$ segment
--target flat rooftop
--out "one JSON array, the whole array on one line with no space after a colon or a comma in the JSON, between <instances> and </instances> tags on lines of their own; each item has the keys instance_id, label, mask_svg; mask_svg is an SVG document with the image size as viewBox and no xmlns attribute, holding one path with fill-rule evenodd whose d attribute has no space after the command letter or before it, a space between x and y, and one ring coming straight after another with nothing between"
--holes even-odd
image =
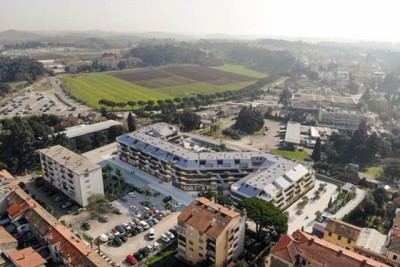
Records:
<instances>
[{"instance_id":1,"label":"flat rooftop","mask_svg":"<svg viewBox=\"0 0 400 267\"><path fill-rule=\"evenodd\" d=\"M86 158L60 145L58 145L45 149L38 150L43 154L52 159L61 165L79 175L83 174L90 171L100 168L100 165L94 163L90 161Z\"/></svg>"},{"instance_id":2,"label":"flat rooftop","mask_svg":"<svg viewBox=\"0 0 400 267\"><path fill-rule=\"evenodd\" d=\"M71 138L69 139L85 135L108 129L113 126L118 126L123 125L123 123L113 120L109 120L107 121L101 122L88 125L87 124L83 124L71 127L65 128L67 129L61 133L65 133L66 137Z\"/></svg>"},{"instance_id":3,"label":"flat rooftop","mask_svg":"<svg viewBox=\"0 0 400 267\"><path fill-rule=\"evenodd\" d=\"M290 143L296 144L300 144L301 136L301 125L302 124L298 123L291 122L287 124L287 127L285 137L285 142Z\"/></svg>"}]
</instances>

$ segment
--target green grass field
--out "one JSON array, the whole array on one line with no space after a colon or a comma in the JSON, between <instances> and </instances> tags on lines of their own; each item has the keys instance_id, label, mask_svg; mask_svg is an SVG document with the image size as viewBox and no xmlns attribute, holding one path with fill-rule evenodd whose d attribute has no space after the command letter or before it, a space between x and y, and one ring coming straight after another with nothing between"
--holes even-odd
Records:
<instances>
[{"instance_id":1,"label":"green grass field","mask_svg":"<svg viewBox=\"0 0 400 267\"><path fill-rule=\"evenodd\" d=\"M98 102L101 98L118 102L137 101L141 100L146 101L150 100L157 101L155 100L171 99L177 97L181 97L190 96L196 94L206 94L231 90L238 90L255 82L253 81L217 86L200 82L170 87L154 88L149 88L127 81L118 78L113 76L109 73L93 73L84 75L71 76L60 78L69 90L74 96L87 102L87 104L93 107L99 107ZM244 68L239 66L239 69L246 69Z\"/></svg>"},{"instance_id":2,"label":"green grass field","mask_svg":"<svg viewBox=\"0 0 400 267\"><path fill-rule=\"evenodd\" d=\"M300 150L291 151L275 149L272 152L277 155L287 158L298 160L302 161L309 158L311 156L305 151L298 151Z\"/></svg>"},{"instance_id":3,"label":"green grass field","mask_svg":"<svg viewBox=\"0 0 400 267\"><path fill-rule=\"evenodd\" d=\"M233 65L227 64L225 65L216 67L212 67L215 69L228 72L239 74L251 77L258 78L264 78L268 76L267 74L256 71L249 69L244 66L238 65Z\"/></svg>"}]
</instances>

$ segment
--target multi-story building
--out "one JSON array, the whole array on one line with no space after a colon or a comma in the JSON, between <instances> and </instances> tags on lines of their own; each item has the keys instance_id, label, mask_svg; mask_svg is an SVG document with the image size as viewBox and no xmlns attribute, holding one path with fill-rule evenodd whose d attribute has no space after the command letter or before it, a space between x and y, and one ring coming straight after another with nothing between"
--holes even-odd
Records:
<instances>
[{"instance_id":1,"label":"multi-story building","mask_svg":"<svg viewBox=\"0 0 400 267\"><path fill-rule=\"evenodd\" d=\"M301 266L318 267L322 266L327 267L335 267L339 266L348 267L390 267L386 263L379 262L350 250L344 249L341 247L304 232L298 230L291 235L286 235L281 238L272 249L266 263L266 267L294 267Z\"/></svg>"},{"instance_id":2,"label":"multi-story building","mask_svg":"<svg viewBox=\"0 0 400 267\"><path fill-rule=\"evenodd\" d=\"M243 199L249 197L259 197L268 201L273 201L276 206L282 209L287 207L314 186L315 178L314 171L294 161L282 158L264 151L246 152L233 151L223 152L205 152L192 150L185 146L182 135L177 127L164 123L158 123L140 129L134 132L117 137L119 145L119 155L120 159L151 174L184 190L214 190L218 187L231 188L232 196L236 199Z\"/></svg>"},{"instance_id":3,"label":"multi-story building","mask_svg":"<svg viewBox=\"0 0 400 267\"><path fill-rule=\"evenodd\" d=\"M318 117L318 120L320 124L328 125L334 128L339 129L357 130L361 122L364 117L359 111L344 110L337 107L334 108L328 108L320 109Z\"/></svg>"},{"instance_id":4,"label":"multi-story building","mask_svg":"<svg viewBox=\"0 0 400 267\"><path fill-rule=\"evenodd\" d=\"M84 157L58 145L45 149L39 150L40 159L43 172L43 177L51 184L60 190L69 197L83 207L88 204L88 197L94 194L104 195L102 172L101 166L98 165L90 161Z\"/></svg>"},{"instance_id":5,"label":"multi-story building","mask_svg":"<svg viewBox=\"0 0 400 267\"><path fill-rule=\"evenodd\" d=\"M220 205L212 201L202 197L195 200L187 207L186 207L178 217L178 224L177 228L178 234L178 256L188 262L193 264L209 260L217 267L224 266L231 261L235 259L243 252L244 244L246 214Z\"/></svg>"},{"instance_id":6,"label":"multi-story building","mask_svg":"<svg viewBox=\"0 0 400 267\"><path fill-rule=\"evenodd\" d=\"M354 247L356 246L358 238L362 229L351 224L346 223L342 221L334 219L330 219L325 229L324 237L323 239L331 243L339 246L346 249L354 251Z\"/></svg>"},{"instance_id":7,"label":"multi-story building","mask_svg":"<svg viewBox=\"0 0 400 267\"><path fill-rule=\"evenodd\" d=\"M9 224L8 228L14 229L14 236L21 239L21 243L26 242L28 236L30 241L38 251L44 250L45 259L51 266L86 267L108 267L112 265L104 259L92 249L83 241L55 218L25 192L15 184L8 184L10 190L5 200L8 207L7 211L9 219ZM11 255L11 260L20 258L22 252L28 257L27 250ZM34 257L31 262L22 261L28 264L19 266L41 266L39 259L37 261L38 265L33 264ZM28 253L32 254L34 252L30 251Z\"/></svg>"}]
</instances>

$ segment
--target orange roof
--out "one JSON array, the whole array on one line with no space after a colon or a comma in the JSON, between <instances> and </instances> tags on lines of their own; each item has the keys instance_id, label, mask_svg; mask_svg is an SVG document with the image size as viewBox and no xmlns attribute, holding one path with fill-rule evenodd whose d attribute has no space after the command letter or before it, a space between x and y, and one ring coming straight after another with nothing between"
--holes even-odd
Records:
<instances>
[{"instance_id":1,"label":"orange roof","mask_svg":"<svg viewBox=\"0 0 400 267\"><path fill-rule=\"evenodd\" d=\"M34 267L42 265L43 265L48 262L43 258L34 250L30 247L27 248L9 253L8 252L8 256L13 263L18 267Z\"/></svg>"},{"instance_id":2,"label":"orange roof","mask_svg":"<svg viewBox=\"0 0 400 267\"><path fill-rule=\"evenodd\" d=\"M58 253L63 257L69 260L71 263L84 266L110 266L110 264L104 260L93 250L80 239L73 234L70 230L65 227L55 218L40 205L38 204L32 199L20 188L14 184L9 184L8 186L12 191L8 197L9 203L15 203L8 207L14 206L11 210L13 211L17 208L13 205L20 203L19 206L24 205L33 207L31 211L27 212L34 212L36 215L35 220L40 221L46 221L46 226L50 226L42 234L48 237L49 242L58 248ZM29 223L33 225L34 221ZM80 263L84 262L83 265Z\"/></svg>"},{"instance_id":3,"label":"orange roof","mask_svg":"<svg viewBox=\"0 0 400 267\"><path fill-rule=\"evenodd\" d=\"M355 226L339 220L334 219L330 219L326 226L325 231L328 231L354 241L357 241L359 235L361 231L361 228Z\"/></svg>"},{"instance_id":4,"label":"orange roof","mask_svg":"<svg viewBox=\"0 0 400 267\"><path fill-rule=\"evenodd\" d=\"M225 207L203 197L201 197L193 201L190 205L186 207L178 217L178 220L185 221L189 225L206 234L211 237L216 238L220 235L233 218L240 216L240 213Z\"/></svg>"},{"instance_id":5,"label":"orange roof","mask_svg":"<svg viewBox=\"0 0 400 267\"><path fill-rule=\"evenodd\" d=\"M28 200L29 201L24 202L20 204L15 204L17 203L12 204L7 210L8 213L11 219L14 220L17 218L22 215L32 207L34 206L34 204L33 202Z\"/></svg>"},{"instance_id":6,"label":"orange roof","mask_svg":"<svg viewBox=\"0 0 400 267\"><path fill-rule=\"evenodd\" d=\"M4 227L0 226L0 244L15 243L13 242L17 243L17 240L10 234L6 231Z\"/></svg>"},{"instance_id":7,"label":"orange roof","mask_svg":"<svg viewBox=\"0 0 400 267\"><path fill-rule=\"evenodd\" d=\"M356 267L360 266L367 267L387 267L390 266L371 259L349 250L347 250L299 230L298 230L290 236L288 235L283 236L271 250L271 254L283 259L286 261L293 263L297 260L297 257L310 261L312 266L319 266L330 267L343 266Z\"/></svg>"}]
</instances>

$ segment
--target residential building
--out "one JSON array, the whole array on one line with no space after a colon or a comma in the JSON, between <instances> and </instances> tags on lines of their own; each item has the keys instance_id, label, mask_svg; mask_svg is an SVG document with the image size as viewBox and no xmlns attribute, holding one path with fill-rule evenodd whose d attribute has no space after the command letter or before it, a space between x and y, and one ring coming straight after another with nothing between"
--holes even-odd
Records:
<instances>
[{"instance_id":1,"label":"residential building","mask_svg":"<svg viewBox=\"0 0 400 267\"><path fill-rule=\"evenodd\" d=\"M387 261L394 265L395 266L400 266L400 213L398 208L396 212L392 227L388 235L389 237L389 241L387 247Z\"/></svg>"},{"instance_id":2,"label":"residential building","mask_svg":"<svg viewBox=\"0 0 400 267\"><path fill-rule=\"evenodd\" d=\"M177 228L178 234L178 256L188 262L194 264L209 259L217 267L223 266L235 259L243 252L245 231L246 214L235 210L232 208L227 208L203 197L195 200L188 206L186 207L178 217L178 224Z\"/></svg>"},{"instance_id":3,"label":"residential building","mask_svg":"<svg viewBox=\"0 0 400 267\"><path fill-rule=\"evenodd\" d=\"M345 110L335 107L337 108L321 108L318 116L318 120L320 124L328 125L334 128L346 130L346 129L353 130L358 129L359 125L364 117L363 114L358 111Z\"/></svg>"},{"instance_id":4,"label":"residential building","mask_svg":"<svg viewBox=\"0 0 400 267\"><path fill-rule=\"evenodd\" d=\"M353 250L356 245L357 241L361 231L361 228L355 226L336 219L330 219L325 228L324 238L323 239L331 243L339 246L348 250Z\"/></svg>"},{"instance_id":5,"label":"residential building","mask_svg":"<svg viewBox=\"0 0 400 267\"><path fill-rule=\"evenodd\" d=\"M354 251L360 254L381 262L386 262L386 258L387 250L386 246L388 241L388 236L383 234L376 230L371 228L362 228L359 235Z\"/></svg>"},{"instance_id":6,"label":"residential building","mask_svg":"<svg viewBox=\"0 0 400 267\"><path fill-rule=\"evenodd\" d=\"M279 209L284 209L313 187L315 182L315 176L313 170L297 162L280 157L264 151L246 152L235 151L219 152L207 152L191 150L189 146L185 146L184 139L178 128L166 123L157 123L140 129L134 132L117 137L119 145L119 156L121 160L141 169L164 181L169 182L184 190L215 190L219 187L226 189L230 188L232 197L237 200L252 197L257 197L273 202Z\"/></svg>"},{"instance_id":7,"label":"residential building","mask_svg":"<svg viewBox=\"0 0 400 267\"><path fill-rule=\"evenodd\" d=\"M6 199L9 210L9 225L17 231L16 237L28 236L32 240L36 240L37 247L41 249L46 248L45 258L48 262L52 262L56 266L83 267L110 267L112 263L109 263L87 245L78 237L49 213L18 186L14 184L8 184L10 192ZM27 250L14 255L14 259L22 258L21 255L29 255L25 253L32 253ZM37 266L35 265L20 265L23 266ZM16 207L21 207L18 211Z\"/></svg>"},{"instance_id":8,"label":"residential building","mask_svg":"<svg viewBox=\"0 0 400 267\"><path fill-rule=\"evenodd\" d=\"M28 247L23 249L7 253L6 253L8 257L14 265L16 267L44 267L47 262L44 258L31 247Z\"/></svg>"},{"instance_id":9,"label":"residential building","mask_svg":"<svg viewBox=\"0 0 400 267\"><path fill-rule=\"evenodd\" d=\"M318 267L322 266L327 267L335 267L339 266L348 267L388 267L389 265L379 262L350 250L344 249L341 247L304 232L298 230L291 235L284 235L271 250L266 263L266 267L288 267L303 266Z\"/></svg>"},{"instance_id":10,"label":"residential building","mask_svg":"<svg viewBox=\"0 0 400 267\"><path fill-rule=\"evenodd\" d=\"M90 161L84 157L71 151L66 148L58 145L45 149L39 150L40 159L43 172L43 177L51 184L60 190L69 197L80 205L84 207L88 204L88 198L94 194L104 195L102 172L101 166Z\"/></svg>"},{"instance_id":11,"label":"residential building","mask_svg":"<svg viewBox=\"0 0 400 267\"><path fill-rule=\"evenodd\" d=\"M13 250L13 251L17 249L18 243L16 239L10 234L7 232L3 226L0 226L0 255L5 251L9 250Z\"/></svg>"}]
</instances>

